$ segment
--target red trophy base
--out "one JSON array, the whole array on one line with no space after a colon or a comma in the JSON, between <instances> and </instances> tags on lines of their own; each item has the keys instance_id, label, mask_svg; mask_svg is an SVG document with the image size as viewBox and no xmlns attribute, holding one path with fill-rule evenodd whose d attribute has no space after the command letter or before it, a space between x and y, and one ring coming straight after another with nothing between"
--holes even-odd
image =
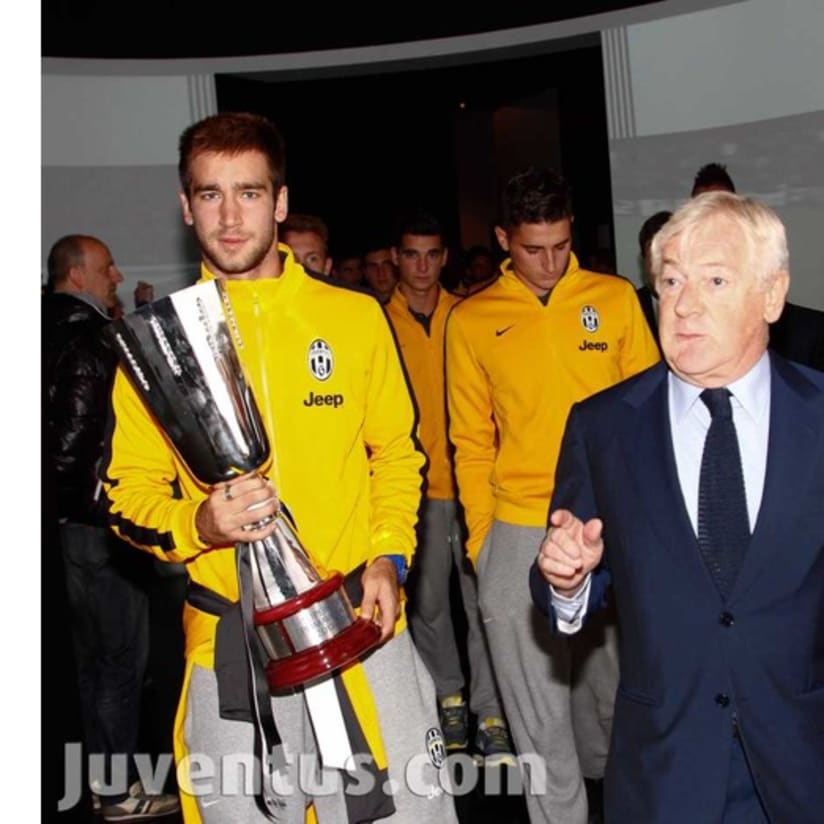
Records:
<instances>
[{"instance_id":1,"label":"red trophy base","mask_svg":"<svg viewBox=\"0 0 824 824\"><path fill-rule=\"evenodd\" d=\"M318 646L298 653L279 661L270 661L267 667L267 676L270 688L274 690L284 690L309 682L358 660L363 654L377 643L380 637L380 627L366 618L358 618L355 622L340 633L333 639Z\"/></svg>"},{"instance_id":2,"label":"red trophy base","mask_svg":"<svg viewBox=\"0 0 824 824\"><path fill-rule=\"evenodd\" d=\"M267 666L267 678L271 690L278 691L289 689L312 681L354 662L379 642L381 631L378 625L366 618L352 618L351 607L342 588L343 575L335 573L301 595L270 609L255 613L255 624L259 627L279 628L278 634L293 651L285 656L271 659ZM334 615L340 619L340 599L344 599L349 619L333 637L305 649L299 649L287 628L286 619L310 625L318 621L325 622L329 605L334 603Z\"/></svg>"}]
</instances>

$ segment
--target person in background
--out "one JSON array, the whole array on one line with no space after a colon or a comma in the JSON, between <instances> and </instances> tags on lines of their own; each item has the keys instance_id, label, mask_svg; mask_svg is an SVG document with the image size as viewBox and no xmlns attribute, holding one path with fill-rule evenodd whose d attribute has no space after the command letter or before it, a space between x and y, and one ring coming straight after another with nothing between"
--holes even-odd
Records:
<instances>
[{"instance_id":1,"label":"person in background","mask_svg":"<svg viewBox=\"0 0 824 824\"><path fill-rule=\"evenodd\" d=\"M426 211L417 208L399 218L391 254L399 273L399 283L387 307L418 405L421 443L429 459L426 475L426 491L418 524L418 548L410 586L410 622L417 648L434 679L447 750L465 749L469 742L469 707L477 719L476 751L487 766L514 762L508 731L503 715L478 609L476 577L464 551L464 531L456 499L451 454L447 436L444 372L444 332L449 312L459 299L440 286L440 277L448 256L440 222ZM450 581L453 568L457 569L467 627L467 643L470 672L469 706L464 695L465 683L453 625Z\"/></svg>"},{"instance_id":2,"label":"person in background","mask_svg":"<svg viewBox=\"0 0 824 824\"><path fill-rule=\"evenodd\" d=\"M707 192L720 191L735 193L735 187L731 178L727 171L726 166L715 162L711 162L701 167L695 175L691 192L691 198Z\"/></svg>"},{"instance_id":3,"label":"person in background","mask_svg":"<svg viewBox=\"0 0 824 824\"><path fill-rule=\"evenodd\" d=\"M668 211L660 211L645 220L639 232L638 239L639 243L643 285L636 290L644 314L651 332L658 344L658 300L654 285L654 280L650 266L650 248L653 237L673 214Z\"/></svg>"},{"instance_id":4,"label":"person in background","mask_svg":"<svg viewBox=\"0 0 824 824\"><path fill-rule=\"evenodd\" d=\"M292 250L296 261L302 265L308 272L329 277L332 268L333 262L328 253L329 239L329 231L325 222L319 217L314 215L295 213L290 213L279 229L282 241L287 244Z\"/></svg>"},{"instance_id":5,"label":"person in background","mask_svg":"<svg viewBox=\"0 0 824 824\"><path fill-rule=\"evenodd\" d=\"M616 274L613 256L609 249L603 247L599 247L590 255L587 264L587 268L592 271L599 272L605 274Z\"/></svg>"},{"instance_id":6,"label":"person in background","mask_svg":"<svg viewBox=\"0 0 824 824\"><path fill-rule=\"evenodd\" d=\"M364 255L365 271L365 279L369 286L382 304L386 304L390 301L398 280L398 273L392 257L391 245L387 244L368 247Z\"/></svg>"},{"instance_id":7,"label":"person in background","mask_svg":"<svg viewBox=\"0 0 824 824\"><path fill-rule=\"evenodd\" d=\"M463 296L471 294L479 290L492 281L499 275L491 251L484 245L473 245L464 253L464 264L463 275L455 290L456 294Z\"/></svg>"},{"instance_id":8,"label":"person in background","mask_svg":"<svg viewBox=\"0 0 824 824\"><path fill-rule=\"evenodd\" d=\"M154 301L154 287L150 284L143 281L139 281L133 293L134 303L134 308L137 309ZM119 295L118 294L115 300L115 304L110 311L111 320L119 319L127 312Z\"/></svg>"},{"instance_id":9,"label":"person in background","mask_svg":"<svg viewBox=\"0 0 824 824\"><path fill-rule=\"evenodd\" d=\"M150 303L154 300L154 288L152 284L143 281L139 281L133 293L135 309Z\"/></svg>"},{"instance_id":10,"label":"person in background","mask_svg":"<svg viewBox=\"0 0 824 824\"><path fill-rule=\"evenodd\" d=\"M354 286L363 286L365 273L364 268L364 260L362 254L346 254L336 259L331 271L331 278L347 285Z\"/></svg>"},{"instance_id":11,"label":"person in background","mask_svg":"<svg viewBox=\"0 0 824 824\"><path fill-rule=\"evenodd\" d=\"M796 304L786 301L781 315L770 327L770 348L788 359L824 372L824 311Z\"/></svg>"},{"instance_id":12,"label":"person in background","mask_svg":"<svg viewBox=\"0 0 824 824\"><path fill-rule=\"evenodd\" d=\"M618 666L614 619L607 615L575 639L553 637L546 626L538 622L526 590L527 573L543 537L564 425L572 403L656 363L659 355L630 281L581 269L571 248L573 215L570 190L563 178L551 171L530 167L515 174L504 185L497 239L507 255L497 281L454 306L446 331L447 392L457 483L468 526L467 552L478 573L480 609L504 708L517 752L539 754L546 763L546 793L525 795L530 820L587 824L588 808L584 777L600 781L607 755Z\"/></svg>"},{"instance_id":13,"label":"person in background","mask_svg":"<svg viewBox=\"0 0 824 824\"><path fill-rule=\"evenodd\" d=\"M86 753L103 755L104 775L89 775L93 802L105 821L153 819L180 808L175 795L148 795L138 777L134 756L138 750L142 696L149 646L148 601L144 587L147 561L109 531L99 477L111 388L118 359L102 335L117 304L117 288L123 279L106 244L92 236L76 234L59 238L49 251L47 292L43 299L45 465L48 471L46 512L58 519L58 532L62 550ZM112 758L127 756L127 781L120 787Z\"/></svg>"},{"instance_id":14,"label":"person in background","mask_svg":"<svg viewBox=\"0 0 824 824\"><path fill-rule=\"evenodd\" d=\"M790 279L785 228L774 211L752 199L718 191L688 200L652 240L652 268L660 301L659 330L665 362L574 406L566 428L546 537L529 575L533 598L560 638L579 630L599 608L610 584L621 625L621 673L605 787L606 821L652 824L715 822L815 824L824 808L824 754L822 673L824 669L824 507L824 375L768 352L769 326L780 315Z\"/></svg>"},{"instance_id":15,"label":"person in background","mask_svg":"<svg viewBox=\"0 0 824 824\"><path fill-rule=\"evenodd\" d=\"M417 418L394 339L383 310L371 296L307 274L287 245L278 242L278 226L289 214L283 141L274 124L257 114L228 112L213 115L186 128L179 143L180 200L184 222L192 228L202 251L201 281L222 281L243 348L238 351L275 454L257 471L208 487L195 478L176 453L122 370L118 371L113 392L113 428L103 464L110 523L122 538L167 562L186 564L191 584L184 612L187 662L175 731L175 754L183 776L182 807L187 824L270 821L268 801L277 808L279 821L302 822L308 805L318 824L384 820L393 824L456 823L453 800L437 782L445 748L437 723L434 685L407 632L401 589L415 549L414 534L425 457L417 446ZM252 636L245 634L239 598L243 594L235 554L235 543L262 540L273 531L282 499L318 568L341 571L358 612L379 626L381 645L355 664L329 677L323 696L301 688L273 694L268 702L245 682L250 678L265 690L263 662L245 652ZM228 786L221 775L200 770L186 755L207 756L216 766L239 758L256 763L258 781ZM255 749L256 734L266 730L251 719L270 711L280 741L266 737L263 760ZM343 769L347 761L339 748L347 743L356 759L354 777ZM408 764L416 764L414 788L405 779ZM290 758L301 773L278 771Z\"/></svg>"}]
</instances>

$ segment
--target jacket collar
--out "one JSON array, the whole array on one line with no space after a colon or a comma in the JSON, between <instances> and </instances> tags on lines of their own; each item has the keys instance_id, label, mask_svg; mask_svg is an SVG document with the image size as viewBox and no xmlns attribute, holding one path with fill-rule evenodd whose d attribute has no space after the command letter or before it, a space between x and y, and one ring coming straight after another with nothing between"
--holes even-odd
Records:
<instances>
[{"instance_id":1,"label":"jacket collar","mask_svg":"<svg viewBox=\"0 0 824 824\"><path fill-rule=\"evenodd\" d=\"M531 290L520 280L514 271L511 258L507 257L501 264L501 275L499 282L506 288L529 294L530 297L535 297ZM561 288L566 289L568 285L573 285L579 272L581 271L578 260L575 254L571 252L566 270L561 276L552 290L553 292Z\"/></svg>"},{"instance_id":2,"label":"jacket collar","mask_svg":"<svg viewBox=\"0 0 824 824\"><path fill-rule=\"evenodd\" d=\"M259 299L263 301L272 300L282 300L295 292L308 277L302 266L297 263L290 248L284 244L278 242L278 249L281 261L281 273L277 277L242 280L231 278L224 278L223 282L230 297L247 297ZM216 279L216 275L208 269L205 262L201 262L200 272L202 281Z\"/></svg>"}]
</instances>

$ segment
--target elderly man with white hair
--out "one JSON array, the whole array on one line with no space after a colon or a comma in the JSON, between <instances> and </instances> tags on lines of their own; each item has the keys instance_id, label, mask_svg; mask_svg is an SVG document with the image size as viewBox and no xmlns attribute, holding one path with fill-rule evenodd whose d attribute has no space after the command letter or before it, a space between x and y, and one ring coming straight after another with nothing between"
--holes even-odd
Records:
<instances>
[{"instance_id":1,"label":"elderly man with white hair","mask_svg":"<svg viewBox=\"0 0 824 824\"><path fill-rule=\"evenodd\" d=\"M824 375L768 352L769 324L781 314L789 282L785 229L774 212L756 201L727 193L710 193L689 200L654 237L651 259L660 301L659 328L664 362L575 406L567 423L546 536L530 574L533 598L558 633L574 633L605 600L614 599L619 615L621 670L605 784L605 813L610 824L764 824L814 824L824 808L824 485Z\"/></svg>"}]
</instances>

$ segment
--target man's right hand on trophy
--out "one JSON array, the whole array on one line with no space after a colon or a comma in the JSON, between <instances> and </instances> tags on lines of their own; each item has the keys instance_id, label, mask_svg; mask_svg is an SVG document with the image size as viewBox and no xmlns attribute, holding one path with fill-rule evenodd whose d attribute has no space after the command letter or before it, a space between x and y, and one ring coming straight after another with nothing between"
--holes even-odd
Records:
<instances>
[{"instance_id":1,"label":"man's right hand on trophy","mask_svg":"<svg viewBox=\"0 0 824 824\"><path fill-rule=\"evenodd\" d=\"M274 520L257 529L252 526L277 513L280 501L271 482L254 471L215 486L207 499L200 504L195 519L195 526L202 541L212 547L231 546L238 542L250 542L264 539L275 530Z\"/></svg>"},{"instance_id":2,"label":"man's right hand on trophy","mask_svg":"<svg viewBox=\"0 0 824 824\"><path fill-rule=\"evenodd\" d=\"M399 588L397 567L388 557L379 557L365 568L361 578L363 593L360 615L364 618L370 619L381 628L381 643L393 635L395 624L400 614Z\"/></svg>"}]
</instances>

